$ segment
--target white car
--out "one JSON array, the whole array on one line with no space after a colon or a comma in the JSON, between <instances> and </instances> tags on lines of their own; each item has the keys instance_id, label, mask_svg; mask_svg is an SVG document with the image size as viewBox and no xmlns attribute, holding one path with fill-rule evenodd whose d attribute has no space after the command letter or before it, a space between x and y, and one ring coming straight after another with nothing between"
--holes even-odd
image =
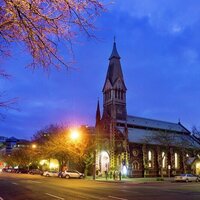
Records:
<instances>
[{"instance_id":1,"label":"white car","mask_svg":"<svg viewBox=\"0 0 200 200\"><path fill-rule=\"evenodd\" d=\"M175 179L174 180L178 182L179 181L190 182L194 181L199 182L199 177L192 174L180 174L179 176L175 176Z\"/></svg>"},{"instance_id":2,"label":"white car","mask_svg":"<svg viewBox=\"0 0 200 200\"><path fill-rule=\"evenodd\" d=\"M58 172L56 171L44 171L43 174L43 176L49 177L58 176Z\"/></svg>"},{"instance_id":3,"label":"white car","mask_svg":"<svg viewBox=\"0 0 200 200\"><path fill-rule=\"evenodd\" d=\"M62 178L68 178L66 179L73 178L77 178L81 179L84 178L84 174L79 172L76 170L67 170L62 173Z\"/></svg>"}]
</instances>

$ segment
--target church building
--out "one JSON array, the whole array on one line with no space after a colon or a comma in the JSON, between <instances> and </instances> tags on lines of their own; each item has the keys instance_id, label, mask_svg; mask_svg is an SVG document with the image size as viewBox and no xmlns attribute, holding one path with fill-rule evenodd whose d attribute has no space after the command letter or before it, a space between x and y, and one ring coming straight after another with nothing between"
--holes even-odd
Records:
<instances>
[{"instance_id":1,"label":"church building","mask_svg":"<svg viewBox=\"0 0 200 200\"><path fill-rule=\"evenodd\" d=\"M196 139L191 134L181 123L174 123L129 115L127 111L126 101L127 89L124 79L120 59L115 42L114 41L112 52L109 58L109 63L106 77L102 92L103 94L103 111L101 116L99 101L97 105L95 133L96 155L96 173L102 175L106 173L111 173L118 172L125 176L134 177L147 177L170 176L188 172L192 173L200 174L200 168L199 153L200 145Z\"/></svg>"}]
</instances>

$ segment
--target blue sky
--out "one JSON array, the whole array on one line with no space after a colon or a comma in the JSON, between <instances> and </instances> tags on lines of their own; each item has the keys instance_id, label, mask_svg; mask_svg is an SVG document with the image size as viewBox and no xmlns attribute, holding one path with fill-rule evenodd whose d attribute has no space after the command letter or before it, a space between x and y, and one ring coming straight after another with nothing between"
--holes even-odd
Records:
<instances>
[{"instance_id":1,"label":"blue sky","mask_svg":"<svg viewBox=\"0 0 200 200\"><path fill-rule=\"evenodd\" d=\"M138 116L174 122L178 122L179 119L189 130L194 125L200 128L200 108L199 104L200 96L200 59L199 55L200 49L200 1L194 0L189 2L185 0L128 0L124 1L116 0L114 4L108 6L108 11L100 16L96 22L97 29L96 32L98 40L81 39L81 43L74 44L74 51L76 63L74 64L75 70L67 70L63 69L59 71L52 69L49 75L40 70L33 71L26 68L29 58L17 47L13 48L14 56L3 61L1 65L12 75L12 79L8 81L4 80L0 80L0 89L6 92L6 97L19 97L18 105L19 111L14 110L2 111L6 116L5 120L0 122L0 135L11 137L12 136L29 139L36 131L51 123L58 123L70 125L79 125L83 124L94 125L96 107L98 96L102 107L102 94L101 92L104 82L108 65L108 59L112 50L113 40L113 36L116 35L117 48L121 58L121 62L127 89L127 106L128 114ZM62 49L62 53L65 53L65 49Z\"/></svg>"}]
</instances>

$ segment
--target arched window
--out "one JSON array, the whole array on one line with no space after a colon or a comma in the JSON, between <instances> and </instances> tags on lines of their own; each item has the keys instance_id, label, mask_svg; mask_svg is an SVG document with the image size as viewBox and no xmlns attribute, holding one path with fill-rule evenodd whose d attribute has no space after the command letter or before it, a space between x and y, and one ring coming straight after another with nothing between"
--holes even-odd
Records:
<instances>
[{"instance_id":1,"label":"arched window","mask_svg":"<svg viewBox=\"0 0 200 200\"><path fill-rule=\"evenodd\" d=\"M148 153L148 167L151 168L152 166L152 151L149 150Z\"/></svg>"},{"instance_id":2,"label":"arched window","mask_svg":"<svg viewBox=\"0 0 200 200\"><path fill-rule=\"evenodd\" d=\"M120 99L120 89L118 89L118 99Z\"/></svg>"},{"instance_id":3,"label":"arched window","mask_svg":"<svg viewBox=\"0 0 200 200\"><path fill-rule=\"evenodd\" d=\"M138 161L133 161L132 165L132 169L135 170L139 170L139 165Z\"/></svg>"},{"instance_id":4,"label":"arched window","mask_svg":"<svg viewBox=\"0 0 200 200\"><path fill-rule=\"evenodd\" d=\"M174 155L175 169L178 169L179 168L178 155L176 152Z\"/></svg>"},{"instance_id":5,"label":"arched window","mask_svg":"<svg viewBox=\"0 0 200 200\"><path fill-rule=\"evenodd\" d=\"M115 98L117 98L117 89L115 89Z\"/></svg>"},{"instance_id":6,"label":"arched window","mask_svg":"<svg viewBox=\"0 0 200 200\"><path fill-rule=\"evenodd\" d=\"M162 152L162 168L166 168L166 157L165 152Z\"/></svg>"},{"instance_id":7,"label":"arched window","mask_svg":"<svg viewBox=\"0 0 200 200\"><path fill-rule=\"evenodd\" d=\"M120 99L122 99L122 92L124 91L120 90Z\"/></svg>"}]
</instances>

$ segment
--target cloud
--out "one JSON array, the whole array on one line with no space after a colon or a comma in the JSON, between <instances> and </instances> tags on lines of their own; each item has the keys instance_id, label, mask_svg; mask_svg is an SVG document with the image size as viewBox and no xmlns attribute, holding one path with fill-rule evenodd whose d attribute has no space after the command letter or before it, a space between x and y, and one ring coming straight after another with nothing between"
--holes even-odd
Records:
<instances>
[{"instance_id":1,"label":"cloud","mask_svg":"<svg viewBox=\"0 0 200 200\"><path fill-rule=\"evenodd\" d=\"M158 0L160 1L154 0L130 0L128 1L117 1L118 7L122 12L128 12L130 16L134 17L135 18L148 18L149 24L153 27L157 29L160 33L172 33L170 34L177 33L175 34L180 33L186 28L198 22L200 19L199 10L200 12L199 1L195 0L189 2L185 0Z\"/></svg>"}]
</instances>

